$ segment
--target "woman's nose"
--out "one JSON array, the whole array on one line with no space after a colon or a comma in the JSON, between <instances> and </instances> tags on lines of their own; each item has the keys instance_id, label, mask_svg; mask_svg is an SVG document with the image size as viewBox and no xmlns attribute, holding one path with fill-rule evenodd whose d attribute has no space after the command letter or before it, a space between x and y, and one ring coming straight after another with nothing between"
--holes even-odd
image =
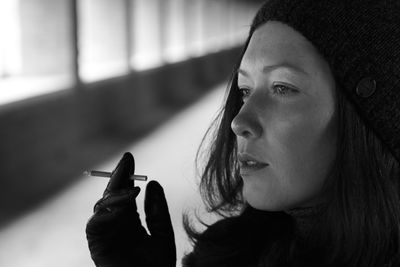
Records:
<instances>
[{"instance_id":1,"label":"woman's nose","mask_svg":"<svg viewBox=\"0 0 400 267\"><path fill-rule=\"evenodd\" d=\"M258 120L257 114L246 107L242 107L242 108L232 121L231 124L231 128L235 134L235 135L243 137L247 139L249 139L256 138L261 136L263 131L262 126Z\"/></svg>"}]
</instances>

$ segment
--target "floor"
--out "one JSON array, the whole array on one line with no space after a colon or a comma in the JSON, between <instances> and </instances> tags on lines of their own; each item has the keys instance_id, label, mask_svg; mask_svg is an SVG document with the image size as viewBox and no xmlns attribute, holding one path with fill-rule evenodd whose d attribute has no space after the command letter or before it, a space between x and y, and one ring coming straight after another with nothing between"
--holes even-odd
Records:
<instances>
[{"instance_id":1,"label":"floor","mask_svg":"<svg viewBox=\"0 0 400 267\"><path fill-rule=\"evenodd\" d=\"M115 166L124 152L129 151L134 155L136 163L136 173L147 175L150 180L157 180L164 187L174 227L177 246L178 261L176 266L180 266L180 259L185 251L190 251L191 247L182 228L182 212L199 208L200 212L204 213L197 188L197 179L194 162L197 149L204 134L221 105L224 97L225 83L213 90L193 105L179 113L152 133L125 148L118 157L111 158L107 161L91 168L111 171ZM0 267L81 267L94 266L90 257L85 236L85 225L92 212L92 206L101 195L108 180L104 178L82 176L78 181L53 198L36 209L31 211L13 223L0 230ZM143 202L145 182L136 183L143 188L137 199L138 208L143 222L144 221Z\"/></svg>"}]
</instances>

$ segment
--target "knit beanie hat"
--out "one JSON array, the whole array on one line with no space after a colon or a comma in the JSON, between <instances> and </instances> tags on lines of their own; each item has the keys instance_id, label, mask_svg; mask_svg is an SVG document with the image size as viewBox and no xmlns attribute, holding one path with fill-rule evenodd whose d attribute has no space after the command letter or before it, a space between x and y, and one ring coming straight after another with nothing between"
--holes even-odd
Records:
<instances>
[{"instance_id":1,"label":"knit beanie hat","mask_svg":"<svg viewBox=\"0 0 400 267\"><path fill-rule=\"evenodd\" d=\"M269 0L261 8L254 19L250 33L254 32L259 25L271 20L280 21L292 27L308 39L319 51L329 64L334 75L337 84L354 104L360 116L369 127L373 129L376 134L391 151L394 156L400 161L400 0Z\"/></svg>"}]
</instances>

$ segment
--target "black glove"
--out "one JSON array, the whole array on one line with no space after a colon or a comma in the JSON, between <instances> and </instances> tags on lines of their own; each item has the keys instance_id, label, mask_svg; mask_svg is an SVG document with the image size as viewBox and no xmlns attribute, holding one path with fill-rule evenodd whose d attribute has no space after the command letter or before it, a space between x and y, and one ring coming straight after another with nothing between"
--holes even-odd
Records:
<instances>
[{"instance_id":1,"label":"black glove","mask_svg":"<svg viewBox=\"0 0 400 267\"><path fill-rule=\"evenodd\" d=\"M125 153L123 157L114 171L101 199L94 205L94 214L89 220L86 226L86 234L92 259L98 267L105 267L109 266L116 267L176 267L176 250L173 229L163 189L157 181L151 181L147 184L144 205L147 224L150 236L142 225L137 210L135 198L140 193L140 187L134 187L134 182L128 179L134 172L134 159L131 153Z\"/></svg>"}]
</instances>

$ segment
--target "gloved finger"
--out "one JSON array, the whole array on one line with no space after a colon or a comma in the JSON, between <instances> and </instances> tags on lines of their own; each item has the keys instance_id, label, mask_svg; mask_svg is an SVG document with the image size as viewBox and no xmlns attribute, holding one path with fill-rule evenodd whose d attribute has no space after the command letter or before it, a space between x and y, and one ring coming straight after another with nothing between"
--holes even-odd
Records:
<instances>
[{"instance_id":1,"label":"gloved finger","mask_svg":"<svg viewBox=\"0 0 400 267\"><path fill-rule=\"evenodd\" d=\"M170 216L166 199L164 193L163 189L159 183L155 181L150 181L147 185L145 195L145 201L144 206L146 217L147 226L152 237L159 239L165 239L169 241L174 242L174 234Z\"/></svg>"},{"instance_id":2,"label":"gloved finger","mask_svg":"<svg viewBox=\"0 0 400 267\"><path fill-rule=\"evenodd\" d=\"M112 192L116 192L119 190L123 189L127 189L133 186L134 186L133 182L129 179L132 174L133 176L135 169L135 163L134 158L131 153L127 152L123 155L123 157L122 158L113 172L112 172L110 180L105 191L105 195Z\"/></svg>"},{"instance_id":3,"label":"gloved finger","mask_svg":"<svg viewBox=\"0 0 400 267\"><path fill-rule=\"evenodd\" d=\"M88 240L101 239L116 239L125 237L127 238L129 237L134 239L137 238L142 238L148 235L145 229L142 225L139 215L135 210L133 211L125 206L115 206L117 207L112 207L110 212L100 210L100 211L91 216L86 225L86 235Z\"/></svg>"},{"instance_id":4,"label":"gloved finger","mask_svg":"<svg viewBox=\"0 0 400 267\"><path fill-rule=\"evenodd\" d=\"M109 211L111 212L112 207L119 206L131 206L135 211L136 209L136 203L135 199L139 193L140 192L140 188L138 187L134 187L133 189L121 191L120 193L113 193L108 195L97 201L94 207L94 211L95 213L103 210Z\"/></svg>"},{"instance_id":5,"label":"gloved finger","mask_svg":"<svg viewBox=\"0 0 400 267\"><path fill-rule=\"evenodd\" d=\"M116 232L120 231L123 229L129 229L141 235L146 234L146 232L141 223L134 199L140 192L140 187L135 187L132 191L127 193L99 200L97 205L95 208L95 213L89 220L87 224L87 233L91 234L108 233L104 235L112 235Z\"/></svg>"},{"instance_id":6,"label":"gloved finger","mask_svg":"<svg viewBox=\"0 0 400 267\"><path fill-rule=\"evenodd\" d=\"M108 211L105 209L100 209L94 214L90 217L86 225L86 234L88 238L90 237L101 236L105 238L115 235L116 229L119 229L114 225L118 224L121 219L120 215L124 212L122 207L116 207Z\"/></svg>"}]
</instances>

